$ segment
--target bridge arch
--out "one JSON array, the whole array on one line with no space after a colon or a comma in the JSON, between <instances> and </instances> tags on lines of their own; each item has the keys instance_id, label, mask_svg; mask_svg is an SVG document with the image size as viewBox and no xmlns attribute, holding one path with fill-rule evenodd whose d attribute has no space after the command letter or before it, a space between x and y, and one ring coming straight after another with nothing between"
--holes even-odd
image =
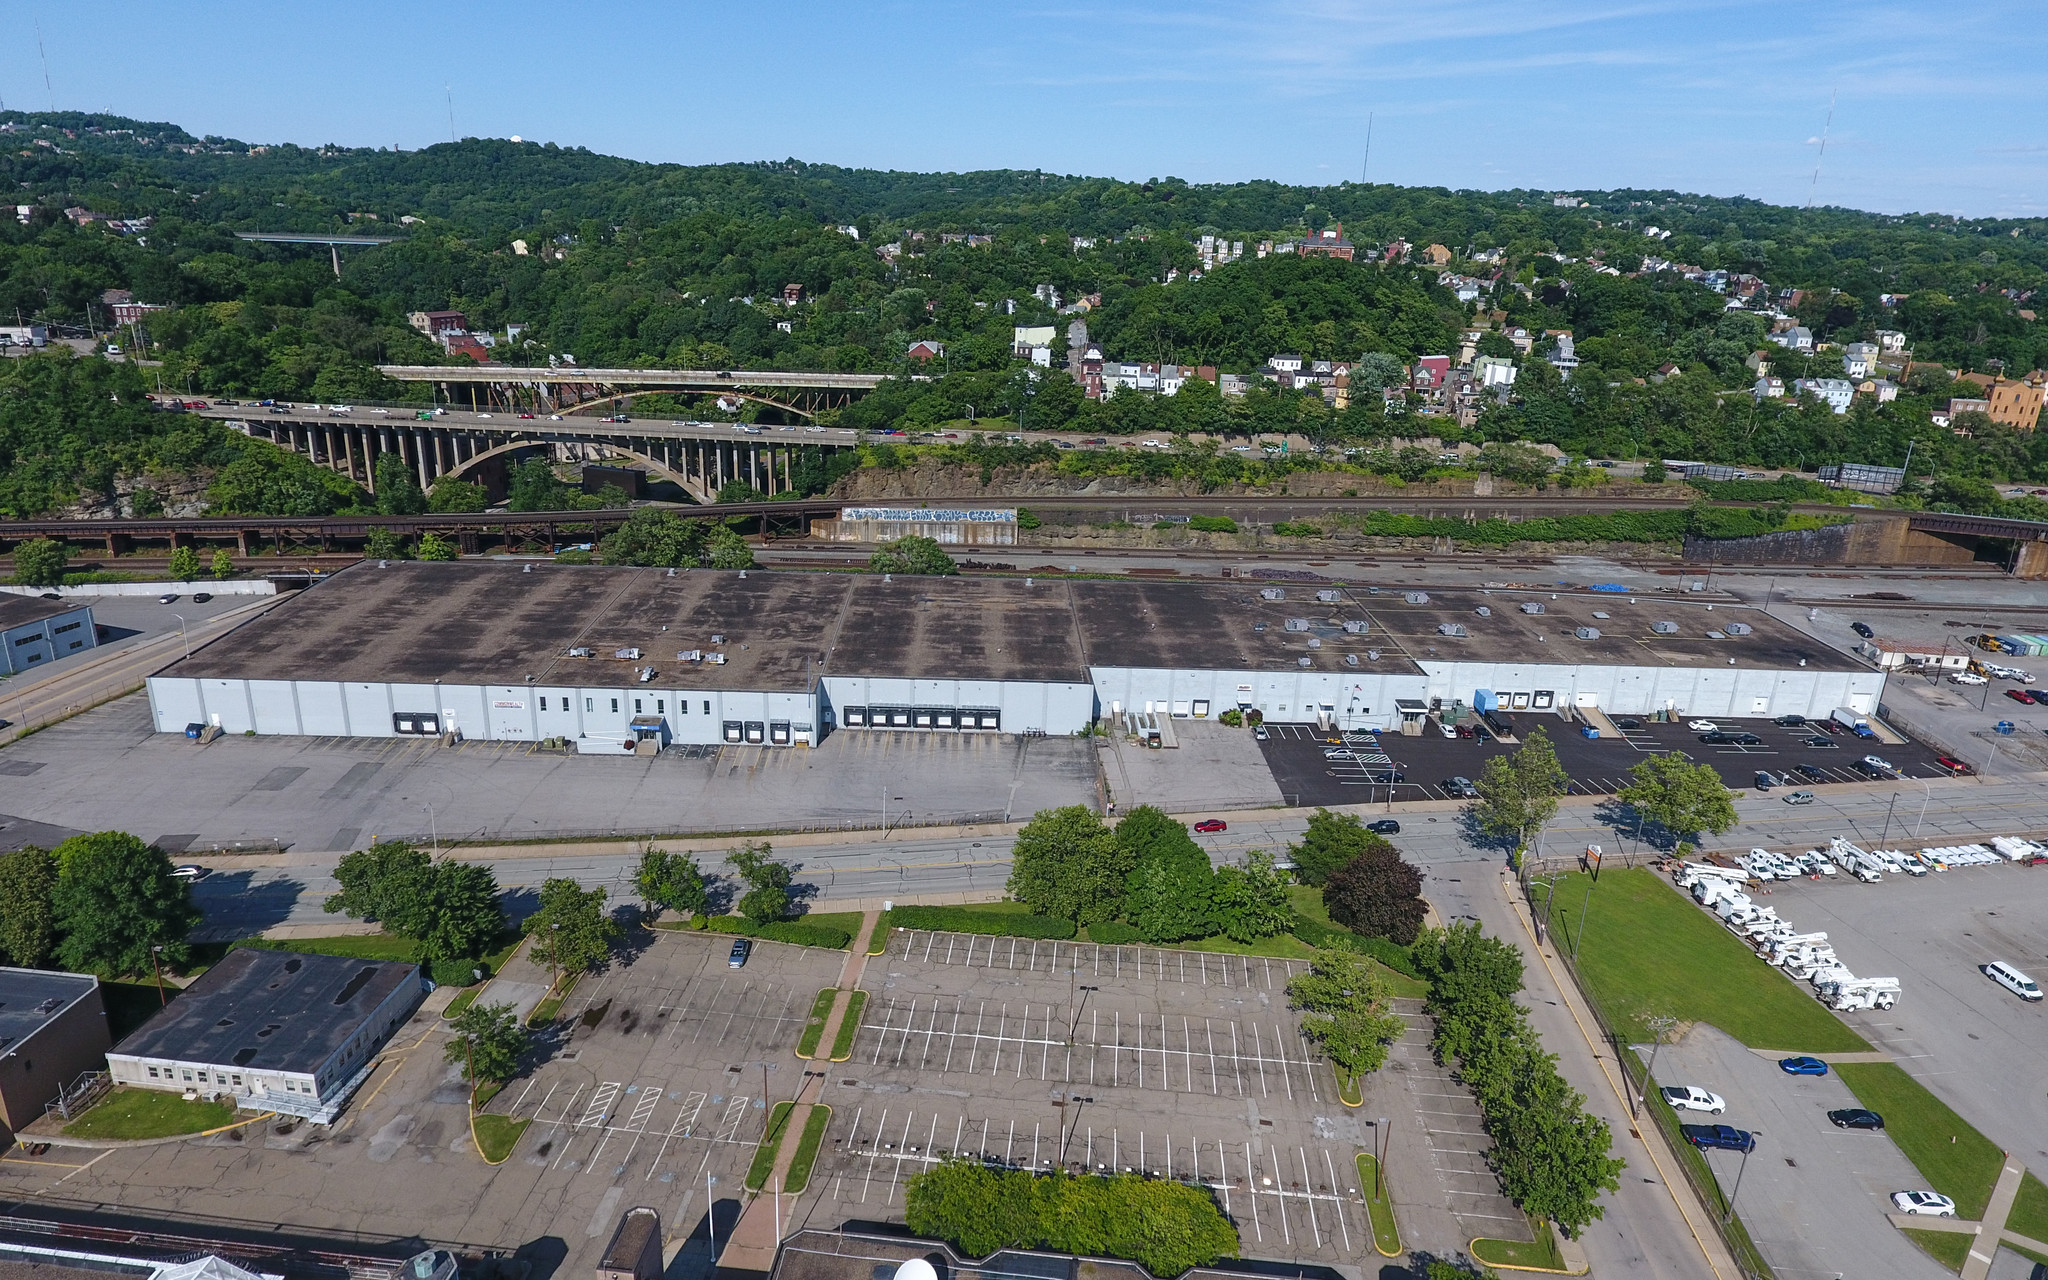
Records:
<instances>
[{"instance_id":1,"label":"bridge arch","mask_svg":"<svg viewBox=\"0 0 2048 1280\"><path fill-rule=\"evenodd\" d=\"M674 483L699 502L707 505L715 502L715 495L709 492L702 483L663 464L651 456L610 441L562 441L574 444L591 443L644 464L652 472ZM513 440L473 456L445 473L459 478L483 461L539 446L551 448L558 442L535 436L528 436Z\"/></svg>"},{"instance_id":2,"label":"bridge arch","mask_svg":"<svg viewBox=\"0 0 2048 1280\"><path fill-rule=\"evenodd\" d=\"M748 400L811 420L815 420L815 412L797 404L736 387L728 388L704 388L681 391L674 389L650 388L610 393L562 410L563 417L579 416L604 409L610 401L627 400L646 395L673 395L680 394L728 396Z\"/></svg>"}]
</instances>

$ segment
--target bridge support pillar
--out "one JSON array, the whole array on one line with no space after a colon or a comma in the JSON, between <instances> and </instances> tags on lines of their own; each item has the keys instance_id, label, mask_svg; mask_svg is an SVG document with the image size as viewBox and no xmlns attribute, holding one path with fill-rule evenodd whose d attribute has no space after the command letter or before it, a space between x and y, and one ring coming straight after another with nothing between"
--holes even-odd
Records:
<instances>
[{"instance_id":1,"label":"bridge support pillar","mask_svg":"<svg viewBox=\"0 0 2048 1280\"><path fill-rule=\"evenodd\" d=\"M237 545L240 555L246 558L259 553L261 536L260 531L245 529L236 532Z\"/></svg>"},{"instance_id":2,"label":"bridge support pillar","mask_svg":"<svg viewBox=\"0 0 2048 1280\"><path fill-rule=\"evenodd\" d=\"M431 488L433 477L430 471L427 450L431 445L432 433L421 429L413 431L415 469L418 475L420 488L423 492Z\"/></svg>"},{"instance_id":3,"label":"bridge support pillar","mask_svg":"<svg viewBox=\"0 0 2048 1280\"><path fill-rule=\"evenodd\" d=\"M126 552L133 543L129 535L111 532L106 535L105 542L107 555L111 558L117 557Z\"/></svg>"},{"instance_id":4,"label":"bridge support pillar","mask_svg":"<svg viewBox=\"0 0 2048 1280\"><path fill-rule=\"evenodd\" d=\"M2013 565L2013 576L2023 579L2048 579L2048 542L2034 541L2017 544Z\"/></svg>"}]
</instances>

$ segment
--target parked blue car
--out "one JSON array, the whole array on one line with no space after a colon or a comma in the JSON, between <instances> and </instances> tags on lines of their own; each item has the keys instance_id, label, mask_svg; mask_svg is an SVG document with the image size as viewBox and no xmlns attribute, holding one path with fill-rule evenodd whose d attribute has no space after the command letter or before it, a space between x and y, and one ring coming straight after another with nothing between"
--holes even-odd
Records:
<instances>
[{"instance_id":1,"label":"parked blue car","mask_svg":"<svg viewBox=\"0 0 2048 1280\"><path fill-rule=\"evenodd\" d=\"M1779 1065L1785 1073L1795 1075L1823 1076L1828 1074L1828 1065L1820 1059L1810 1056L1795 1056L1780 1060Z\"/></svg>"},{"instance_id":2,"label":"parked blue car","mask_svg":"<svg viewBox=\"0 0 2048 1280\"><path fill-rule=\"evenodd\" d=\"M1689 1124L1680 1126L1682 1134L1688 1142L1702 1149L1721 1149L1737 1151L1748 1151L1754 1148L1754 1139L1752 1133L1723 1124Z\"/></svg>"}]
</instances>

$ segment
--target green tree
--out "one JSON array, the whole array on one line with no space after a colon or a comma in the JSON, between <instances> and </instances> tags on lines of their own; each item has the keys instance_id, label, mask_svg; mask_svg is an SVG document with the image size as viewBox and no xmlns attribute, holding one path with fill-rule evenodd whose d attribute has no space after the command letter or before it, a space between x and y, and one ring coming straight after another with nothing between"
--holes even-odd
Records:
<instances>
[{"instance_id":1,"label":"green tree","mask_svg":"<svg viewBox=\"0 0 2048 1280\"><path fill-rule=\"evenodd\" d=\"M481 484L463 481L451 473L442 476L435 481L428 495L428 511L440 513L482 512L489 506L488 490Z\"/></svg>"},{"instance_id":2,"label":"green tree","mask_svg":"<svg viewBox=\"0 0 2048 1280\"><path fill-rule=\"evenodd\" d=\"M232 578L236 573L232 553L225 548L217 548L212 555L210 568L211 576L217 580L226 580Z\"/></svg>"},{"instance_id":3,"label":"green tree","mask_svg":"<svg viewBox=\"0 0 2048 1280\"><path fill-rule=\"evenodd\" d=\"M608 959L611 946L621 931L617 921L605 910L606 892L602 887L584 890L572 879L548 878L540 889L538 910L524 922L524 930L534 939L529 953L535 963L559 972L580 972L597 969Z\"/></svg>"},{"instance_id":4,"label":"green tree","mask_svg":"<svg viewBox=\"0 0 2048 1280\"><path fill-rule=\"evenodd\" d=\"M376 527L371 529L366 539L365 556L370 559L383 560L403 560L412 558L412 550L400 535L388 528Z\"/></svg>"},{"instance_id":5,"label":"green tree","mask_svg":"<svg viewBox=\"0 0 2048 1280\"><path fill-rule=\"evenodd\" d=\"M420 561L452 561L458 558L459 551L456 545L435 532L430 531L421 535L416 554Z\"/></svg>"},{"instance_id":6,"label":"green tree","mask_svg":"<svg viewBox=\"0 0 2048 1280\"><path fill-rule=\"evenodd\" d=\"M385 842L343 856L334 873L342 890L323 903L323 910L380 923L388 932L417 941L423 960L473 959L486 953L505 927L494 874L484 865L451 860L433 861L426 852L407 842Z\"/></svg>"},{"instance_id":7,"label":"green tree","mask_svg":"<svg viewBox=\"0 0 2048 1280\"><path fill-rule=\"evenodd\" d=\"M1225 936L1241 944L1287 932L1293 925L1294 916L1288 897L1289 876L1276 868L1272 855L1253 849L1242 865L1225 865L1215 871L1212 893L1214 922Z\"/></svg>"},{"instance_id":8,"label":"green tree","mask_svg":"<svg viewBox=\"0 0 2048 1280\"><path fill-rule=\"evenodd\" d=\"M751 545L738 533L728 528L720 527L710 531L705 541L705 559L711 568L723 570L741 570L755 567L755 558Z\"/></svg>"},{"instance_id":9,"label":"green tree","mask_svg":"<svg viewBox=\"0 0 2048 1280\"><path fill-rule=\"evenodd\" d=\"M1476 804L1476 815L1483 830L1495 836L1515 836L1517 858L1533 837L1555 814L1568 780L1544 729L1532 729L1513 753L1489 758L1474 785L1481 795Z\"/></svg>"},{"instance_id":10,"label":"green tree","mask_svg":"<svg viewBox=\"0 0 2048 1280\"><path fill-rule=\"evenodd\" d=\"M548 459L536 457L525 460L512 470L508 485L508 508L515 512L567 510L579 508L581 496L575 489L556 475L552 464Z\"/></svg>"},{"instance_id":11,"label":"green tree","mask_svg":"<svg viewBox=\"0 0 2048 1280\"><path fill-rule=\"evenodd\" d=\"M1330 875L1323 888L1324 905L1331 920L1365 936L1385 937L1402 946L1413 944L1428 910L1421 896L1422 876L1390 847L1366 851Z\"/></svg>"},{"instance_id":12,"label":"green tree","mask_svg":"<svg viewBox=\"0 0 2048 1280\"><path fill-rule=\"evenodd\" d=\"M705 910L708 895L704 878L695 860L687 854L672 854L656 849L648 849L642 855L635 879L636 889L648 907L692 914Z\"/></svg>"},{"instance_id":13,"label":"green tree","mask_svg":"<svg viewBox=\"0 0 2048 1280\"><path fill-rule=\"evenodd\" d=\"M398 453L382 453L377 456L373 470L376 505L380 513L394 515L420 514L428 509L427 500L418 483L412 468Z\"/></svg>"},{"instance_id":14,"label":"green tree","mask_svg":"<svg viewBox=\"0 0 2048 1280\"><path fill-rule=\"evenodd\" d=\"M749 888L738 903L740 913L755 921L765 923L783 919L789 914L791 899L789 889L794 873L793 865L772 858L772 845L764 841L747 843L728 852L726 861Z\"/></svg>"},{"instance_id":15,"label":"green tree","mask_svg":"<svg viewBox=\"0 0 2048 1280\"><path fill-rule=\"evenodd\" d=\"M408 842L388 841L346 854L338 861L334 875L341 890L325 899L322 910L383 924L394 932L403 932L399 923L409 921L422 893L421 882L431 870L432 862L429 854Z\"/></svg>"},{"instance_id":16,"label":"green tree","mask_svg":"<svg viewBox=\"0 0 2048 1280\"><path fill-rule=\"evenodd\" d=\"M193 547L181 546L173 549L169 557L168 570L171 577L178 582L189 582L198 577L202 569L198 553Z\"/></svg>"},{"instance_id":17,"label":"green tree","mask_svg":"<svg viewBox=\"0 0 2048 1280\"><path fill-rule=\"evenodd\" d=\"M689 567L701 563L707 542L706 521L686 520L667 509L648 507L635 511L615 532L603 539L599 548L605 564L656 567Z\"/></svg>"},{"instance_id":18,"label":"green tree","mask_svg":"<svg viewBox=\"0 0 2048 1280\"><path fill-rule=\"evenodd\" d=\"M1128 850L1120 849L1112 833L1092 810L1079 805L1039 811L1019 832L1014 841L1008 889L1013 897L1035 912L1085 924L1117 919L1132 866Z\"/></svg>"},{"instance_id":19,"label":"green tree","mask_svg":"<svg viewBox=\"0 0 2048 1280\"><path fill-rule=\"evenodd\" d=\"M1152 805L1142 805L1126 813L1112 833L1120 859L1134 864L1127 880L1123 915L1150 942L1157 944L1207 936L1214 932L1213 903L1214 876L1208 856L1192 839L1186 826Z\"/></svg>"},{"instance_id":20,"label":"green tree","mask_svg":"<svg viewBox=\"0 0 2048 1280\"><path fill-rule=\"evenodd\" d=\"M1687 838L1706 830L1720 835L1734 825L1737 819L1730 792L1712 765L1691 763L1677 752L1642 758L1631 770L1632 782L1617 792L1617 798L1676 838Z\"/></svg>"},{"instance_id":21,"label":"green tree","mask_svg":"<svg viewBox=\"0 0 2048 1280\"><path fill-rule=\"evenodd\" d=\"M1390 989L1385 979L1364 956L1346 950L1318 948L1307 971L1290 980L1286 988L1292 1008L1302 1011L1302 1034L1319 1044L1337 1066L1349 1075L1361 1076L1384 1066L1389 1045L1400 1036L1406 1024L1393 1009Z\"/></svg>"},{"instance_id":22,"label":"green tree","mask_svg":"<svg viewBox=\"0 0 2048 1280\"><path fill-rule=\"evenodd\" d=\"M61 583L69 561L68 549L63 543L46 538L33 538L19 544L14 551L15 580L23 586L53 587Z\"/></svg>"},{"instance_id":23,"label":"green tree","mask_svg":"<svg viewBox=\"0 0 2048 1280\"><path fill-rule=\"evenodd\" d=\"M957 565L935 540L927 537L911 535L883 544L871 557L868 568L871 573L894 573L935 576L949 576L958 574Z\"/></svg>"},{"instance_id":24,"label":"green tree","mask_svg":"<svg viewBox=\"0 0 2048 1280\"><path fill-rule=\"evenodd\" d=\"M451 1021L452 1034L443 1056L449 1064L463 1066L473 1089L482 1082L501 1083L512 1078L529 1042L528 1034L518 1021L512 1003L492 1004L472 1003Z\"/></svg>"},{"instance_id":25,"label":"green tree","mask_svg":"<svg viewBox=\"0 0 2048 1280\"><path fill-rule=\"evenodd\" d=\"M1447 927L1422 930L1410 951L1417 969L1430 984L1429 1010L1437 1020L1437 1041L1448 1057L1463 1057L1474 1041L1480 1021L1511 1001L1523 984L1523 956L1511 943L1485 935L1476 921L1464 921Z\"/></svg>"},{"instance_id":26,"label":"green tree","mask_svg":"<svg viewBox=\"0 0 2048 1280\"><path fill-rule=\"evenodd\" d=\"M131 976L151 971L152 950L160 947L162 963L175 966L189 958L185 939L202 915L191 903L188 883L172 875L171 862L162 851L127 833L109 831L70 837L53 852L60 871L52 895L53 921L59 937L55 957L69 970Z\"/></svg>"},{"instance_id":27,"label":"green tree","mask_svg":"<svg viewBox=\"0 0 2048 1280\"><path fill-rule=\"evenodd\" d=\"M1336 813L1320 807L1311 817L1301 841L1289 847L1289 858L1295 865L1295 873L1301 883L1320 887L1332 874L1358 857L1369 852L1393 853L1393 847L1377 834L1368 830L1357 815Z\"/></svg>"},{"instance_id":28,"label":"green tree","mask_svg":"<svg viewBox=\"0 0 2048 1280\"><path fill-rule=\"evenodd\" d=\"M35 846L26 846L0 855L0 962L24 968L41 968L48 964L56 938L53 895L58 880L56 861L49 851Z\"/></svg>"}]
</instances>

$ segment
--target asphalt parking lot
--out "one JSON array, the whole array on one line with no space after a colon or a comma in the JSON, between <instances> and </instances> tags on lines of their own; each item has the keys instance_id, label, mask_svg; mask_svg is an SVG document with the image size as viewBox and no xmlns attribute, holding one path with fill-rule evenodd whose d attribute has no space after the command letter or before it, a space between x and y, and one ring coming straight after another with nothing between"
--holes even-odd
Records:
<instances>
[{"instance_id":1,"label":"asphalt parking lot","mask_svg":"<svg viewBox=\"0 0 2048 1280\"><path fill-rule=\"evenodd\" d=\"M1665 1045L1657 1055L1657 1085L1695 1085L1723 1096L1729 1107L1723 1115L1678 1111L1680 1123L1724 1123L1753 1132L1757 1143L1744 1168L1741 1152L1709 1151L1706 1158L1725 1194L1742 1175L1736 1207L1759 1249L1777 1274L1785 1276L1887 1276L1931 1280L1949 1274L1892 1228L1886 1218L1892 1191L1925 1188L1924 1180L1884 1133L1836 1128L1827 1118L1828 1111L1861 1106L1839 1077L1787 1076L1771 1058L1754 1052L1710 1025L1696 1025L1678 1042ZM1648 1106L1667 1106L1653 1092Z\"/></svg>"},{"instance_id":2,"label":"asphalt parking lot","mask_svg":"<svg viewBox=\"0 0 2048 1280\"><path fill-rule=\"evenodd\" d=\"M2009 864L1959 868L1917 879L1887 876L1878 884L1861 884L1843 877L1817 882L1798 880L1775 883L1770 904L1802 931L1825 931L1842 962L1860 977L1897 976L1903 989L1892 1010L1844 1013L1844 1021L1916 1077L1989 1138L2031 1165L2048 1165L2048 1094L2041 1089L2041 1062L2048 1057L2048 1007L2024 1002L1981 974L1978 965L2004 959L2039 981L2048 981L2048 869Z\"/></svg>"},{"instance_id":3,"label":"asphalt parking lot","mask_svg":"<svg viewBox=\"0 0 2048 1280\"><path fill-rule=\"evenodd\" d=\"M1629 784L1629 771L1643 756L1678 751L1694 761L1711 764L1731 789L1753 791L1758 770L1783 776L1802 766L1819 771L1820 778L1798 775L1780 791L1871 780L1854 766L1864 755L1877 755L1907 779L1950 776L1936 761L1937 751L1918 743L1887 744L1850 735L1779 726L1769 719L1715 719L1717 728L1757 735L1757 745L1707 744L1683 722L1660 723L1619 716L1621 736L1588 739L1562 718L1522 714L1515 721L1522 733L1540 725L1548 734L1574 794L1607 796ZM1489 737L1446 738L1434 730L1418 735L1325 732L1312 725L1268 724L1268 738L1260 745L1282 793L1299 794L1302 806L1386 802L1391 772L1405 780L1391 784L1394 800L1451 799L1441 783L1451 777L1477 778L1488 758L1516 749ZM1326 759L1327 749L1349 750L1352 759ZM1826 748L1805 745L1815 737L1834 744Z\"/></svg>"}]
</instances>

